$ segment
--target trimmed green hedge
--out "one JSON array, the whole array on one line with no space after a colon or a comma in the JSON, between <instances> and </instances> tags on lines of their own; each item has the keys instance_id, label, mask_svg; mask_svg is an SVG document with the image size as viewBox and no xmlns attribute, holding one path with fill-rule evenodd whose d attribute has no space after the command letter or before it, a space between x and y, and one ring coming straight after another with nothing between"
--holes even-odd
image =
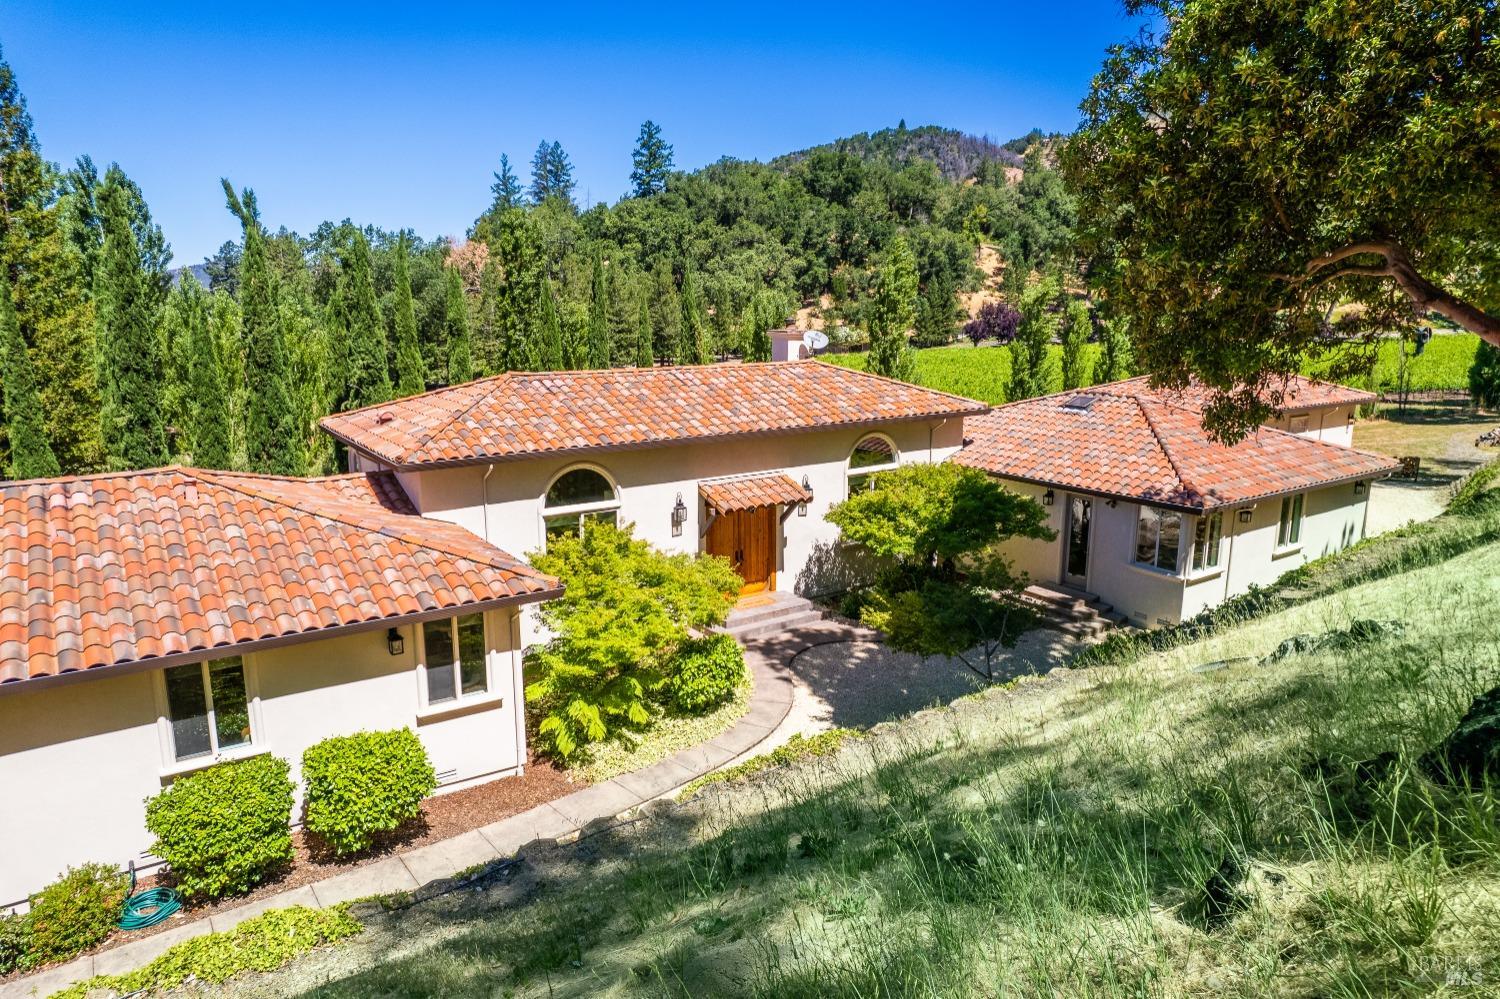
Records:
<instances>
[{"instance_id":1,"label":"trimmed green hedge","mask_svg":"<svg viewBox=\"0 0 1500 999\"><path fill-rule=\"evenodd\" d=\"M304 821L306 829L324 841L340 856L369 849L381 835L392 832L421 814L421 802L436 789L436 775L420 740L412 730L405 728L386 732L365 732L329 738L306 750L302 762L302 774L306 790Z\"/></svg>"},{"instance_id":2,"label":"trimmed green hedge","mask_svg":"<svg viewBox=\"0 0 1500 999\"><path fill-rule=\"evenodd\" d=\"M683 713L701 713L727 702L744 679L746 674L743 651L737 642L728 634L718 634L683 642L669 662L660 689L666 703Z\"/></svg>"},{"instance_id":3,"label":"trimmed green hedge","mask_svg":"<svg viewBox=\"0 0 1500 999\"><path fill-rule=\"evenodd\" d=\"M151 851L165 860L177 880L178 891L186 898L216 898L246 892L295 857L289 829L295 791L288 762L268 754L222 764L178 778L171 786L146 803L146 826L157 838Z\"/></svg>"}]
</instances>

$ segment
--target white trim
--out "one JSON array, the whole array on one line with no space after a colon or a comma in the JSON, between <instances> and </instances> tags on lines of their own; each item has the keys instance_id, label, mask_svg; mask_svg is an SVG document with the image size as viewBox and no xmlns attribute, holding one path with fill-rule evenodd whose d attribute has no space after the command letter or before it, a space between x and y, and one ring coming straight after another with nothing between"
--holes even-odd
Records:
<instances>
[{"instance_id":1,"label":"white trim","mask_svg":"<svg viewBox=\"0 0 1500 999\"><path fill-rule=\"evenodd\" d=\"M538 501L539 512L537 521L539 545L545 551L547 539L547 520L559 517L573 515L578 517L581 531L584 515L615 511L617 524L622 522L621 510L623 496L619 483L605 467L589 462L579 462L565 466L549 480ZM547 506L547 497L554 486L564 477L578 470L592 471L604 478L615 496L612 500L600 501L552 507Z\"/></svg>"},{"instance_id":2,"label":"white trim","mask_svg":"<svg viewBox=\"0 0 1500 999\"><path fill-rule=\"evenodd\" d=\"M419 721L477 708L482 705L501 702L503 696L495 691L490 615L484 612L456 613L458 614L423 622L414 628L418 698L415 716ZM454 697L434 703L429 701L429 687L427 677L427 652L425 642L425 626L439 621L445 623L454 646ZM476 614L481 618L482 642L484 649L485 690L464 695L462 689L462 664L460 660L456 630L458 619Z\"/></svg>"},{"instance_id":3,"label":"white trim","mask_svg":"<svg viewBox=\"0 0 1500 999\"><path fill-rule=\"evenodd\" d=\"M270 751L266 740L255 656L248 653L238 653L155 670L152 686L157 718L157 728L162 764L158 771L163 778L206 768L217 763L263 754ZM197 665L209 706L204 717L207 724L211 749L209 753L181 759L177 757L165 677L167 670L188 665ZM234 658L239 658L245 687L247 719L250 727L250 738L247 744L220 750L217 746L216 712L212 706L212 692L208 676L213 664Z\"/></svg>"}]
</instances>

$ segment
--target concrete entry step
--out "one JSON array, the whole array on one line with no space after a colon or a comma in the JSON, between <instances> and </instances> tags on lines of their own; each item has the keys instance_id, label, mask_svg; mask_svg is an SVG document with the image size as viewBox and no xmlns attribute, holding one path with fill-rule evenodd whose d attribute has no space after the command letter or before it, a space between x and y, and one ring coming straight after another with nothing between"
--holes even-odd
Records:
<instances>
[{"instance_id":1,"label":"concrete entry step","mask_svg":"<svg viewBox=\"0 0 1500 999\"><path fill-rule=\"evenodd\" d=\"M718 630L732 635L741 641L780 633L790 628L815 622L823 618L823 612L807 599L794 594L777 592L752 595L741 600L729 615L724 626Z\"/></svg>"},{"instance_id":2,"label":"concrete entry step","mask_svg":"<svg viewBox=\"0 0 1500 999\"><path fill-rule=\"evenodd\" d=\"M1039 583L1030 585L1023 591L1022 598L1038 615L1045 625L1083 640L1101 638L1110 629L1122 623L1125 618L1095 594L1058 584Z\"/></svg>"}]
</instances>

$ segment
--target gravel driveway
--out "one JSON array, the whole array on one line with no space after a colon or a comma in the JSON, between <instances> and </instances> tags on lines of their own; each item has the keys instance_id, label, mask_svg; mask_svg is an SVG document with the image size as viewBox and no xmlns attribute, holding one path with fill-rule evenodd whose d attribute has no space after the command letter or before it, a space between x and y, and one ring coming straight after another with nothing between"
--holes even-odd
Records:
<instances>
[{"instance_id":1,"label":"gravel driveway","mask_svg":"<svg viewBox=\"0 0 1500 999\"><path fill-rule=\"evenodd\" d=\"M837 727L861 728L947 702L985 686L959 659L929 658L894 651L874 639L874 632L865 632L870 638L815 644L792 657L790 665L794 684L793 704L789 715L757 751L766 752L790 739L793 734L811 735ZM1052 629L1036 628L1023 635L1014 648L1000 650L996 667L997 682L1029 673L1044 673L1061 664L1079 647L1070 638ZM818 641L816 633L809 633L808 641Z\"/></svg>"}]
</instances>

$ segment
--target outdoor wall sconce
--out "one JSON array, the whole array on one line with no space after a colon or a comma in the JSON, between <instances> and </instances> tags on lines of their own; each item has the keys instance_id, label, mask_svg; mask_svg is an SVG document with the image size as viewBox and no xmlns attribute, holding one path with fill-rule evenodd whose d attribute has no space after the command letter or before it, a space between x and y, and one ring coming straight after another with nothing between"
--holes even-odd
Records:
<instances>
[{"instance_id":1,"label":"outdoor wall sconce","mask_svg":"<svg viewBox=\"0 0 1500 999\"><path fill-rule=\"evenodd\" d=\"M1245 507L1238 510L1238 519L1241 524L1248 524L1252 521L1254 507Z\"/></svg>"},{"instance_id":2,"label":"outdoor wall sconce","mask_svg":"<svg viewBox=\"0 0 1500 999\"><path fill-rule=\"evenodd\" d=\"M1354 495L1363 495L1366 491L1366 484L1364 480L1355 481L1354 488Z\"/></svg>"},{"instance_id":3,"label":"outdoor wall sconce","mask_svg":"<svg viewBox=\"0 0 1500 999\"><path fill-rule=\"evenodd\" d=\"M809 476L805 473L802 482L802 486L808 495L810 501L813 495L813 491ZM805 501L798 504L797 515L802 518L807 516L808 503Z\"/></svg>"},{"instance_id":4,"label":"outdoor wall sconce","mask_svg":"<svg viewBox=\"0 0 1500 999\"><path fill-rule=\"evenodd\" d=\"M1054 490L1048 488L1043 495L1042 500L1044 506L1053 506L1055 502L1055 495Z\"/></svg>"},{"instance_id":5,"label":"outdoor wall sconce","mask_svg":"<svg viewBox=\"0 0 1500 999\"><path fill-rule=\"evenodd\" d=\"M1117 508L1118 504L1118 498L1110 498L1105 501L1107 506L1112 509Z\"/></svg>"},{"instance_id":6,"label":"outdoor wall sconce","mask_svg":"<svg viewBox=\"0 0 1500 999\"><path fill-rule=\"evenodd\" d=\"M404 638L397 628L393 627L388 630L387 637L387 644L390 656L399 656L403 654L404 650Z\"/></svg>"},{"instance_id":7,"label":"outdoor wall sconce","mask_svg":"<svg viewBox=\"0 0 1500 999\"><path fill-rule=\"evenodd\" d=\"M688 512L681 493L679 492L671 512L672 537L681 536Z\"/></svg>"}]
</instances>

